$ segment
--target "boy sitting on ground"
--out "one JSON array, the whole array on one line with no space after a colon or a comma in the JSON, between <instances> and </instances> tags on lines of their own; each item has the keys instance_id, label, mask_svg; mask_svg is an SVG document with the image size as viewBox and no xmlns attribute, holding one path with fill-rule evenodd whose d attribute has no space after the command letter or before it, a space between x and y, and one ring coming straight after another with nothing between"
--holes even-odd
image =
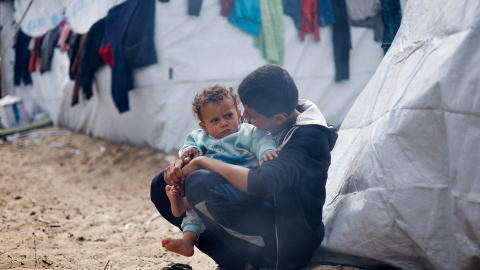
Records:
<instances>
[{"instance_id":1,"label":"boy sitting on ground","mask_svg":"<svg viewBox=\"0 0 480 270\"><path fill-rule=\"evenodd\" d=\"M200 155L224 161L228 163L245 167L252 167L258 165L260 156L262 162L272 159L277 156L275 143L267 132L246 123L241 123L241 113L238 107L239 99L232 89L227 89L224 85L217 85L206 88L195 96L192 106L195 117L199 120L200 129L195 130L188 135L184 145L179 151L182 160L186 163ZM203 222L190 205L185 197L179 195L184 192L172 185L167 185L165 189L170 202L173 215L179 217L186 212L186 216L183 220L182 227L184 233L182 239L176 239L166 238L162 240L162 245L167 249L185 256L192 256L194 252L193 246L205 229ZM235 192L225 184L225 193L235 197Z\"/></svg>"}]
</instances>

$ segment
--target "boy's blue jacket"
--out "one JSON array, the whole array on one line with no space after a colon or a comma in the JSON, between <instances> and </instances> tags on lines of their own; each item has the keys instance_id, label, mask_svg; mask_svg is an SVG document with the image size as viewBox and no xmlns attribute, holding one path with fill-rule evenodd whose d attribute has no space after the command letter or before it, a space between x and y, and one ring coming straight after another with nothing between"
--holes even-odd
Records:
<instances>
[{"instance_id":1,"label":"boy's blue jacket","mask_svg":"<svg viewBox=\"0 0 480 270\"><path fill-rule=\"evenodd\" d=\"M320 244L324 235L324 227L322 221L322 212L326 194L325 188L327 173L331 160L330 153L334 146L338 136L335 128L328 126L323 116L315 104L305 100L300 100L299 105L305 111L298 117L296 122L287 134L278 157L265 163L261 167L250 169L248 177L248 194L255 196L269 198L274 197L277 246L277 269L301 269L306 267L310 260L312 253Z\"/></svg>"}]
</instances>

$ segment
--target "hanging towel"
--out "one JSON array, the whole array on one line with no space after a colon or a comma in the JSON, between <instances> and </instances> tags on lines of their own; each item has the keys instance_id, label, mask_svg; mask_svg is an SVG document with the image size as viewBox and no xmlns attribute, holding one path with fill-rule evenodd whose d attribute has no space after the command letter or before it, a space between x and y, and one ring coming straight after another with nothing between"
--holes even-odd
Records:
<instances>
[{"instance_id":1,"label":"hanging towel","mask_svg":"<svg viewBox=\"0 0 480 270\"><path fill-rule=\"evenodd\" d=\"M283 64L284 52L285 48L284 41L283 7L282 0L260 0L261 23L261 27L259 31L259 35L255 37L255 46L260 49L264 58L276 64L281 65Z\"/></svg>"}]
</instances>

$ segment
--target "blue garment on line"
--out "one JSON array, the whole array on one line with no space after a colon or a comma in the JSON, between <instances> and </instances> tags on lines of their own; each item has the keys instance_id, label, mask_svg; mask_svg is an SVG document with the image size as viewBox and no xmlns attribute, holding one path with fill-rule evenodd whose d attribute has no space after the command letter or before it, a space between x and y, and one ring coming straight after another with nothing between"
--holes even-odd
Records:
<instances>
[{"instance_id":1,"label":"blue garment on line","mask_svg":"<svg viewBox=\"0 0 480 270\"><path fill-rule=\"evenodd\" d=\"M31 37L24 34L20 28L17 37L16 42L14 46L15 52L14 77L14 85L19 87L22 81L23 81L25 85L32 85L32 79L30 74L28 70L29 63L30 61L31 53L28 49L29 44Z\"/></svg>"},{"instance_id":2,"label":"blue garment on line","mask_svg":"<svg viewBox=\"0 0 480 270\"><path fill-rule=\"evenodd\" d=\"M319 23L318 21L319 26L324 26L335 23L335 19L331 2L331 0L318 0L318 7Z\"/></svg>"},{"instance_id":3,"label":"blue garment on line","mask_svg":"<svg viewBox=\"0 0 480 270\"><path fill-rule=\"evenodd\" d=\"M261 17L259 4L259 0L236 0L234 5L234 9L229 15L229 22L234 24L243 29L249 33L256 35L258 35L261 24Z\"/></svg>"},{"instance_id":4,"label":"blue garment on line","mask_svg":"<svg viewBox=\"0 0 480 270\"><path fill-rule=\"evenodd\" d=\"M114 63L112 70L112 82L111 86L112 96L115 104L120 113L125 112L129 110L129 103L128 92L134 88L133 69L143 67L157 63L157 57L154 42L155 4L155 0L128 0L110 9L106 17L104 38L102 42L102 47L110 43L113 51Z\"/></svg>"}]
</instances>

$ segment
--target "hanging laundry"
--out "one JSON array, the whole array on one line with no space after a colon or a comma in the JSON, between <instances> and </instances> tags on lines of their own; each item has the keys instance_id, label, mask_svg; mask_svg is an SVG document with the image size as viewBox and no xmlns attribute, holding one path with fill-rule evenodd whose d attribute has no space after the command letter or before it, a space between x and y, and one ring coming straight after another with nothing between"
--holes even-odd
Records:
<instances>
[{"instance_id":1,"label":"hanging laundry","mask_svg":"<svg viewBox=\"0 0 480 270\"><path fill-rule=\"evenodd\" d=\"M199 16L200 11L202 6L202 0L189 0L188 3L188 14L194 16Z\"/></svg>"},{"instance_id":2,"label":"hanging laundry","mask_svg":"<svg viewBox=\"0 0 480 270\"><path fill-rule=\"evenodd\" d=\"M346 0L347 7L347 11L351 26L359 27L372 28L374 32L374 41L381 42L383 37L384 28L384 24L382 19L381 6L380 0L364 0L360 2L357 0Z\"/></svg>"},{"instance_id":3,"label":"hanging laundry","mask_svg":"<svg viewBox=\"0 0 480 270\"><path fill-rule=\"evenodd\" d=\"M76 57L80 47L81 39L81 34L76 33L72 33L68 43L69 43L68 48L68 54L70 61L69 72L69 76L71 80L75 80L75 75L73 71L74 70L73 65L75 62Z\"/></svg>"},{"instance_id":4,"label":"hanging laundry","mask_svg":"<svg viewBox=\"0 0 480 270\"><path fill-rule=\"evenodd\" d=\"M221 0L221 9L220 14L225 17L228 17L231 11L233 11L235 2L235 0Z\"/></svg>"},{"instance_id":5,"label":"hanging laundry","mask_svg":"<svg viewBox=\"0 0 480 270\"><path fill-rule=\"evenodd\" d=\"M51 61L53 57L54 50L56 46L58 39L61 24L58 24L57 26L49 31L45 34L43 42L41 46L41 54L40 52L41 62L40 70L43 74L43 72L50 71L51 67Z\"/></svg>"},{"instance_id":6,"label":"hanging laundry","mask_svg":"<svg viewBox=\"0 0 480 270\"><path fill-rule=\"evenodd\" d=\"M346 0L347 8L347 12L350 20L359 21L360 21L364 20L370 17L373 17L381 11L381 7L380 0L364 0L360 1L356 0Z\"/></svg>"},{"instance_id":7,"label":"hanging laundry","mask_svg":"<svg viewBox=\"0 0 480 270\"><path fill-rule=\"evenodd\" d=\"M28 70L30 61L31 53L28 48L30 42L32 38L29 36L25 35L21 29L19 29L17 34L16 41L13 47L15 50L14 78L14 86L20 86L22 81L26 85L32 85L32 79L29 71Z\"/></svg>"},{"instance_id":8,"label":"hanging laundry","mask_svg":"<svg viewBox=\"0 0 480 270\"><path fill-rule=\"evenodd\" d=\"M335 81L338 82L349 79L349 58L351 46L351 36L346 4L345 0L334 0L332 3L332 7L334 12L335 22L333 25L333 36L332 34L335 68Z\"/></svg>"},{"instance_id":9,"label":"hanging laundry","mask_svg":"<svg viewBox=\"0 0 480 270\"><path fill-rule=\"evenodd\" d=\"M326 26L330 24L334 24L335 23L335 19L331 2L331 0L318 0L317 5L318 3L318 15L319 17L318 22L319 26Z\"/></svg>"},{"instance_id":10,"label":"hanging laundry","mask_svg":"<svg viewBox=\"0 0 480 270\"><path fill-rule=\"evenodd\" d=\"M302 18L301 1L302 0L283 0L284 14L288 15L288 16L292 17L293 20L296 28L299 30L301 29Z\"/></svg>"},{"instance_id":11,"label":"hanging laundry","mask_svg":"<svg viewBox=\"0 0 480 270\"><path fill-rule=\"evenodd\" d=\"M396 35L401 23L401 18L402 18L400 0L381 0L382 17L384 24L384 29L382 41L384 43L391 43ZM386 54L388 47L383 49Z\"/></svg>"},{"instance_id":12,"label":"hanging laundry","mask_svg":"<svg viewBox=\"0 0 480 270\"><path fill-rule=\"evenodd\" d=\"M82 54L80 66L80 81L83 92L85 98L88 99L93 95L92 86L95 72L97 72L99 68L105 65L104 59L100 56L99 51L104 34L105 26L105 18L102 18L92 25L84 42L82 48Z\"/></svg>"},{"instance_id":13,"label":"hanging laundry","mask_svg":"<svg viewBox=\"0 0 480 270\"><path fill-rule=\"evenodd\" d=\"M40 60L41 62L40 55L40 50L41 42L43 37L41 36L35 38L33 49L32 48L30 59L28 70L31 73L35 72L40 66Z\"/></svg>"},{"instance_id":14,"label":"hanging laundry","mask_svg":"<svg viewBox=\"0 0 480 270\"><path fill-rule=\"evenodd\" d=\"M143 67L157 63L157 57L154 42L155 4L155 0L128 0L110 9L105 19L105 33L102 42L102 50L108 50L108 43L110 45L114 61L112 68L112 82L111 86L112 96L115 104L120 113L125 112L129 110L129 103L128 92L134 88L133 69Z\"/></svg>"},{"instance_id":15,"label":"hanging laundry","mask_svg":"<svg viewBox=\"0 0 480 270\"><path fill-rule=\"evenodd\" d=\"M317 0L301 0L302 20L301 22L300 35L301 40L304 41L306 33L314 33L314 41L316 42L320 41L320 37L318 21L318 9Z\"/></svg>"},{"instance_id":16,"label":"hanging laundry","mask_svg":"<svg viewBox=\"0 0 480 270\"><path fill-rule=\"evenodd\" d=\"M59 37L56 45L60 50L62 52L66 52L68 48L68 38L70 34L71 30L71 29L66 20L65 20L61 23L63 24L61 28L60 27Z\"/></svg>"},{"instance_id":17,"label":"hanging laundry","mask_svg":"<svg viewBox=\"0 0 480 270\"><path fill-rule=\"evenodd\" d=\"M80 36L78 42L78 50L76 54L73 62L71 66L70 72L74 79L74 85L71 102L71 106L72 106L76 105L79 101L80 83L80 74L81 70L80 68L82 56L82 51L83 45L88 34L88 32L81 35Z\"/></svg>"},{"instance_id":18,"label":"hanging laundry","mask_svg":"<svg viewBox=\"0 0 480 270\"><path fill-rule=\"evenodd\" d=\"M255 46L260 49L264 58L276 64L281 65L283 64L284 54L285 49L284 38L283 6L282 0L260 0L261 24L259 35L255 37Z\"/></svg>"},{"instance_id":19,"label":"hanging laundry","mask_svg":"<svg viewBox=\"0 0 480 270\"><path fill-rule=\"evenodd\" d=\"M234 24L248 32L254 35L258 35L259 30L261 23L261 17L259 5L259 0L236 0L233 11L229 15L229 22Z\"/></svg>"},{"instance_id":20,"label":"hanging laundry","mask_svg":"<svg viewBox=\"0 0 480 270\"><path fill-rule=\"evenodd\" d=\"M378 42L382 42L384 29L384 22L383 22L381 10L374 16L358 21L354 20L350 20L350 25L352 26L359 27L372 28L374 32L374 41Z\"/></svg>"}]
</instances>

